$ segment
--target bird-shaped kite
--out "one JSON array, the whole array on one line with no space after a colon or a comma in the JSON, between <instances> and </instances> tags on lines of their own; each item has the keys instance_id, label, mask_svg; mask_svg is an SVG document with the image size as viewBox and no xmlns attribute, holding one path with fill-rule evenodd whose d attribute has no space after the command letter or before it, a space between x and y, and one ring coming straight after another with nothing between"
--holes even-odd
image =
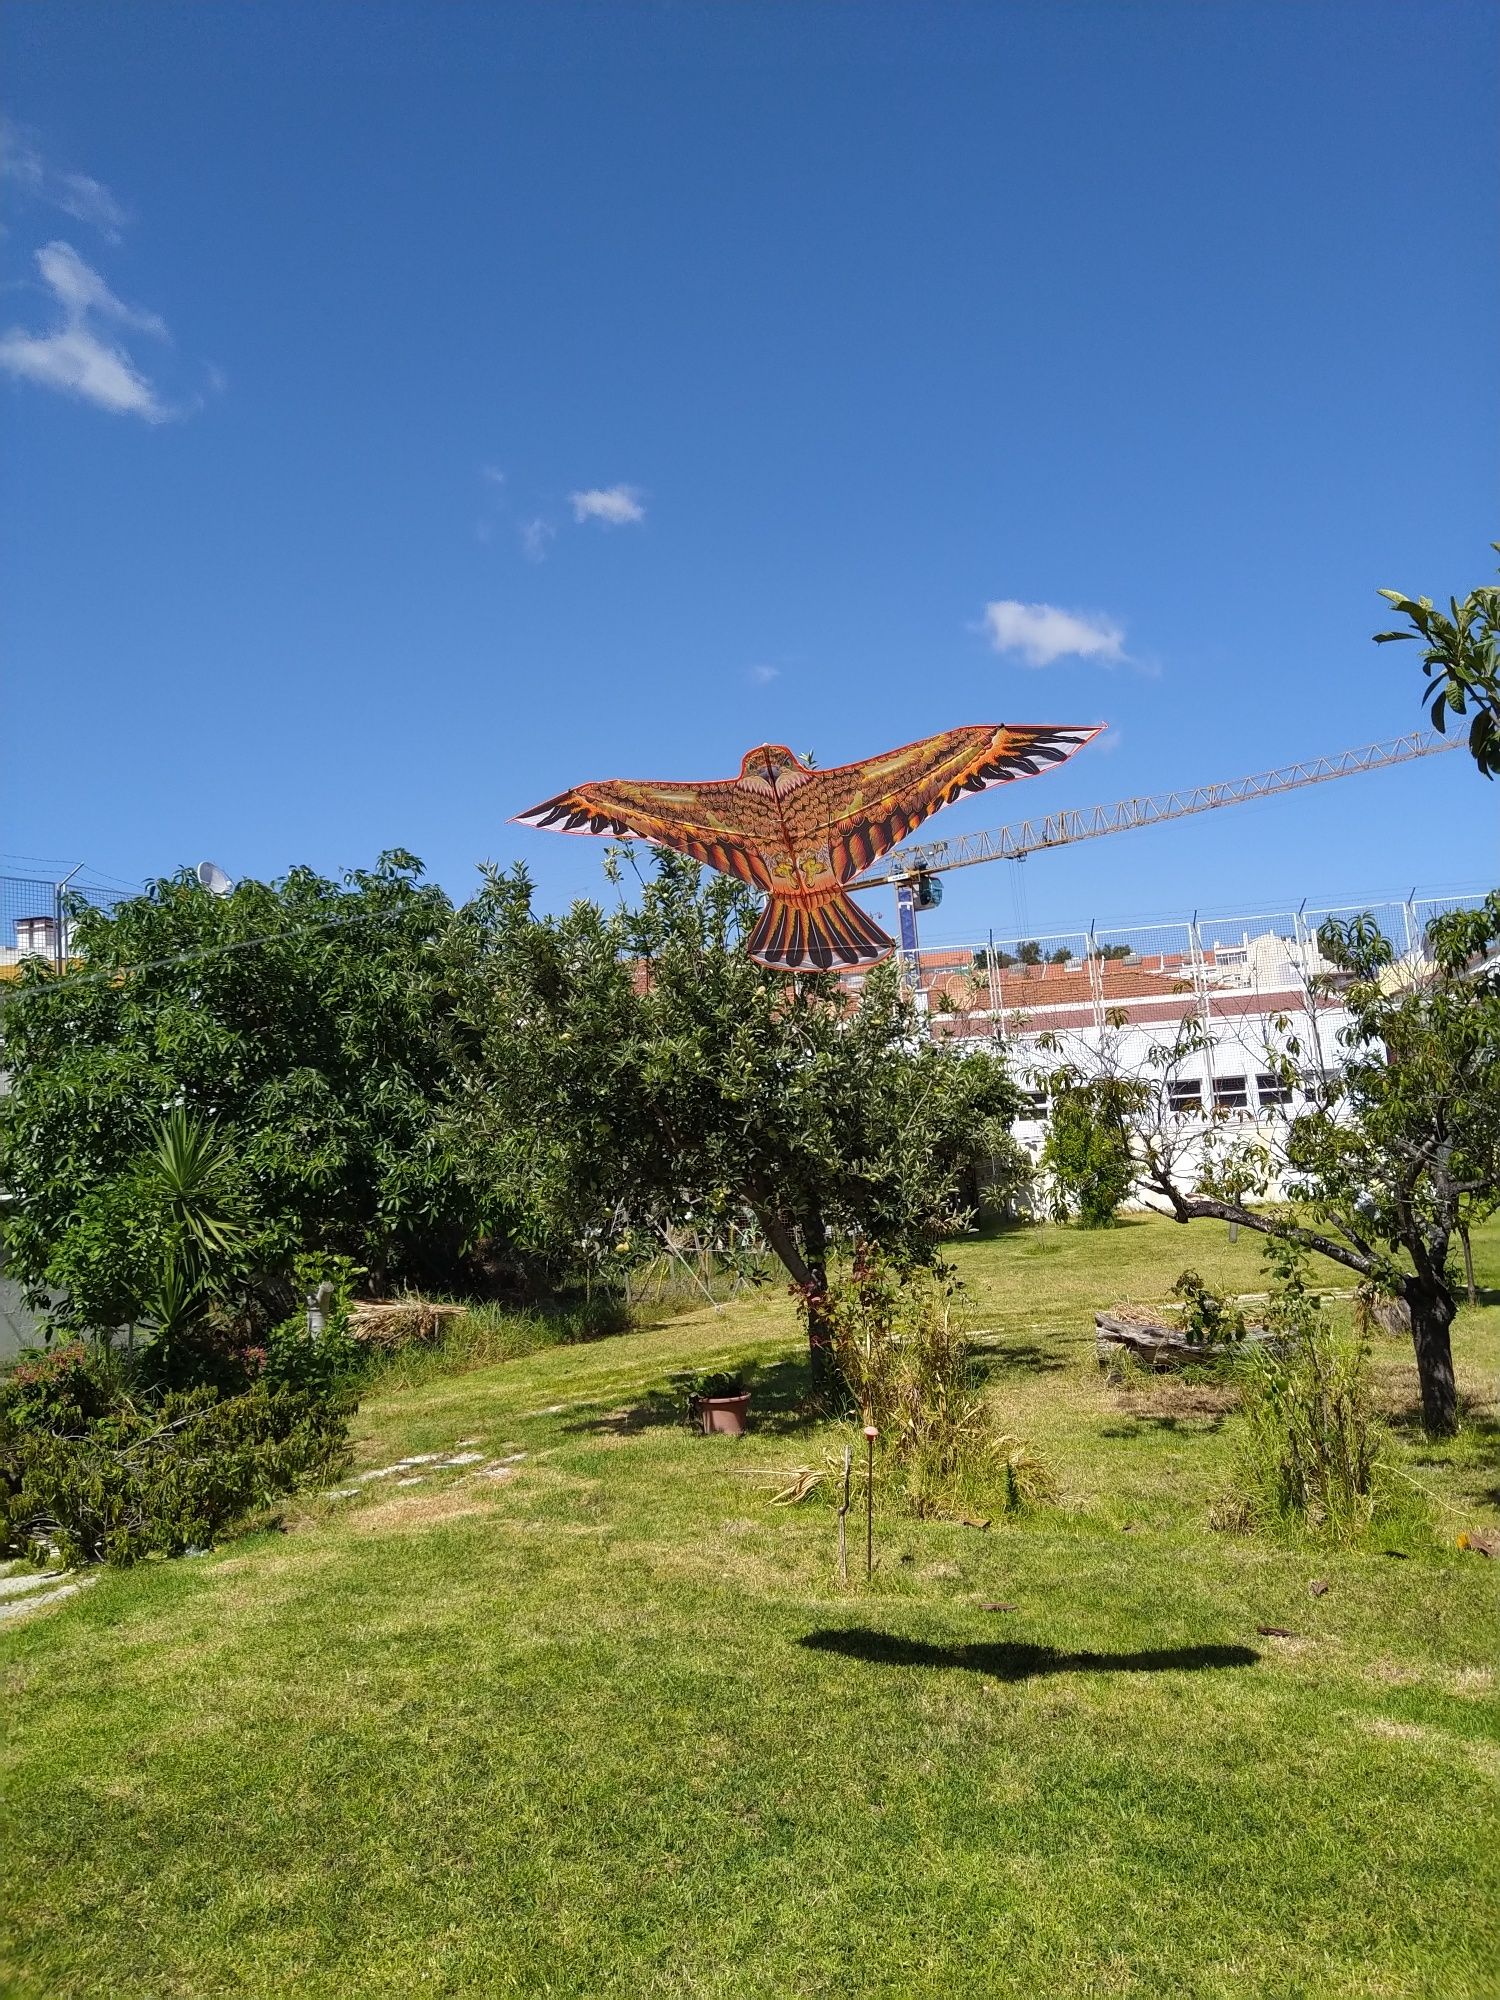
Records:
<instances>
[{"instance_id":1,"label":"bird-shaped kite","mask_svg":"<svg viewBox=\"0 0 1500 2000\"><path fill-rule=\"evenodd\" d=\"M853 764L827 769L812 769L784 745L762 745L746 754L737 778L698 782L610 780L580 785L516 816L518 823L565 832L634 837L680 851L767 894L768 901L747 946L759 963L791 972L867 966L887 957L895 943L846 893L846 887L936 811L965 795L1035 774L1064 760L1099 733L1099 725L973 725L958 728Z\"/></svg>"}]
</instances>

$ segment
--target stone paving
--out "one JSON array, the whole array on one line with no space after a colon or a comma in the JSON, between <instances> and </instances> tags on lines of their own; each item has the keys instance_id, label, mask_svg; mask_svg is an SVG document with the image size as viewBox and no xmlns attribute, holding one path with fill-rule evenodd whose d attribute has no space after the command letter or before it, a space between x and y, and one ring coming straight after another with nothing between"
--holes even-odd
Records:
<instances>
[{"instance_id":1,"label":"stone paving","mask_svg":"<svg viewBox=\"0 0 1500 2000\"><path fill-rule=\"evenodd\" d=\"M96 1580L93 1574L79 1575L71 1571L35 1571L15 1562L0 1565L0 1623L11 1622L77 1594Z\"/></svg>"}]
</instances>

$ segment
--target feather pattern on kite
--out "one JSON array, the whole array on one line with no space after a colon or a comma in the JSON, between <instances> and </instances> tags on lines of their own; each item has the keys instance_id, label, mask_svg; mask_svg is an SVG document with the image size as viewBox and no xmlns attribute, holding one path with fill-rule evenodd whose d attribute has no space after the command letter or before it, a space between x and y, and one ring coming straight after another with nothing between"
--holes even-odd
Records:
<instances>
[{"instance_id":1,"label":"feather pattern on kite","mask_svg":"<svg viewBox=\"0 0 1500 2000\"><path fill-rule=\"evenodd\" d=\"M1033 775L1063 761L1099 733L1098 725L983 725L963 726L860 762L824 770L811 768L784 745L765 744L747 753L736 778L701 782L610 780L580 785L516 816L518 823L560 831L642 839L674 849L764 892L769 899L747 947L757 962L794 972L868 966L890 954L895 943L850 897L845 888L935 812L966 795Z\"/></svg>"}]
</instances>

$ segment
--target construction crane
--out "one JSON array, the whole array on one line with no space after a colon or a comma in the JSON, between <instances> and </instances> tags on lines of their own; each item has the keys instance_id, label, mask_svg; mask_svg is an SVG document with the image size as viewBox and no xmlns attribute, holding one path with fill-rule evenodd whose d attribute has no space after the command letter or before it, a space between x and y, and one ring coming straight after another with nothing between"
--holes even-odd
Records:
<instances>
[{"instance_id":1,"label":"construction crane","mask_svg":"<svg viewBox=\"0 0 1500 2000\"><path fill-rule=\"evenodd\" d=\"M879 868L850 885L856 890L891 884L896 888L901 951L908 958L918 950L917 911L934 907L941 899L941 874L951 869L1004 859L1019 861L1034 852L1205 812L1464 747L1462 739L1414 732L1406 736L1218 784L1194 787L1059 813L945 841L912 844L892 850Z\"/></svg>"}]
</instances>

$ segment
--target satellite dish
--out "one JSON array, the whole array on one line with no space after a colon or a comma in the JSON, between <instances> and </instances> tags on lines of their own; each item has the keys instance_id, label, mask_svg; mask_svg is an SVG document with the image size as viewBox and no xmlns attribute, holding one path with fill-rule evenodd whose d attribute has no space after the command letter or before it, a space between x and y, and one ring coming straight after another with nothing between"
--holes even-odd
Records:
<instances>
[{"instance_id":1,"label":"satellite dish","mask_svg":"<svg viewBox=\"0 0 1500 2000\"><path fill-rule=\"evenodd\" d=\"M196 872L199 884L215 896L227 896L234 887L232 880L222 868L212 861L203 861L198 866Z\"/></svg>"}]
</instances>

